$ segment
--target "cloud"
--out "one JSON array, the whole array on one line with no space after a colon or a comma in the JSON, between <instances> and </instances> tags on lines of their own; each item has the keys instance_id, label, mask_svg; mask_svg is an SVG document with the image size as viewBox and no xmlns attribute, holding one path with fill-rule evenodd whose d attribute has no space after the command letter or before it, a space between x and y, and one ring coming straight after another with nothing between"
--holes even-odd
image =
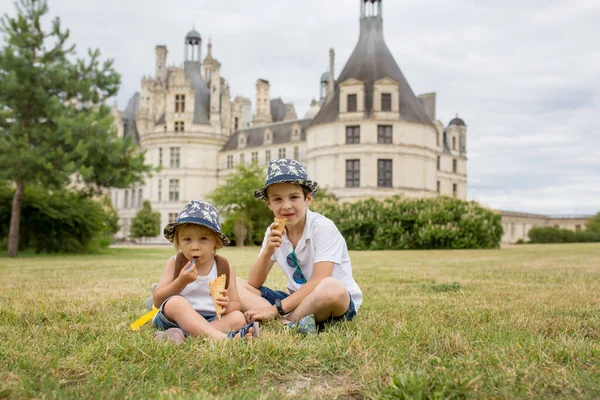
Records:
<instances>
[{"instance_id":1,"label":"cloud","mask_svg":"<svg viewBox=\"0 0 600 400\"><path fill-rule=\"evenodd\" d=\"M458 113L468 124L468 197L499 208L552 214L600 211L600 130L597 125L600 106L600 42L596 39L599 33L600 2L588 0L474 1L408 0L400 2L384 1L384 32L387 44L415 93L437 92L437 116L445 125ZM307 110L311 100L319 95L319 78L328 67L328 51L332 46L336 52L336 77L340 72L358 40L358 2L342 0L266 1L229 0L216 2L207 0L153 1L88 0L84 2L52 0L49 14L61 16L80 52L87 48L100 48L104 57L114 58L116 68L122 73L122 87L118 97L120 107L124 107L128 99L139 87L143 74L154 74L154 47L158 44L168 45L168 64L180 64L183 60L183 38L193 25L203 36L203 56L209 37L213 44L213 54L222 64L222 74L229 82L232 94L253 98L256 79L260 77L271 81L271 96L294 102L299 117ZM9 1L0 4L0 13L15 12Z\"/></svg>"}]
</instances>

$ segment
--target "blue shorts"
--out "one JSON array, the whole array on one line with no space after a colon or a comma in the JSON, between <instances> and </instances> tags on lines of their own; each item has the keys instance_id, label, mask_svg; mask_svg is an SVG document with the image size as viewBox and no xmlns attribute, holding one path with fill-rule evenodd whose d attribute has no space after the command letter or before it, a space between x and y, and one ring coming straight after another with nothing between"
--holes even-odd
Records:
<instances>
[{"instance_id":1,"label":"blue shorts","mask_svg":"<svg viewBox=\"0 0 600 400\"><path fill-rule=\"evenodd\" d=\"M350 321L356 316L356 312L355 305L351 296L349 292L350 302L348 308L345 313L339 316L335 316L331 315L328 319L317 324L321 329L325 324L329 323L345 321ZM276 299L283 300L291 294L281 291L277 290L273 290L265 286L261 286L259 290L260 290L262 298L266 299L270 304L274 305Z\"/></svg>"},{"instance_id":2,"label":"blue shorts","mask_svg":"<svg viewBox=\"0 0 600 400\"><path fill-rule=\"evenodd\" d=\"M153 318L152 321L158 330L165 330L171 328L178 328L182 330L186 338L189 334L181 328L178 324L170 320L164 315L163 310L165 303L175 296L169 296L161 305L157 313ZM217 318L216 313L202 313L197 311L197 313L209 322L211 322Z\"/></svg>"}]
</instances>

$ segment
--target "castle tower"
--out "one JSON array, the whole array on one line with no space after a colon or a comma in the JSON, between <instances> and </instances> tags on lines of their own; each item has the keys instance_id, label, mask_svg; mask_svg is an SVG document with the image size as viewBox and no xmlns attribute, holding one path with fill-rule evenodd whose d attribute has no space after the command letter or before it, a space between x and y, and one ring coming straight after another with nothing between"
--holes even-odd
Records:
<instances>
[{"instance_id":1,"label":"castle tower","mask_svg":"<svg viewBox=\"0 0 600 400\"><path fill-rule=\"evenodd\" d=\"M201 59L201 36L196 30L193 29L189 32L188 32L185 38L184 56L184 60L187 61L199 62Z\"/></svg>"},{"instance_id":2,"label":"castle tower","mask_svg":"<svg viewBox=\"0 0 600 400\"><path fill-rule=\"evenodd\" d=\"M270 85L269 81L262 79L258 79L256 83L256 113L253 121L254 125L261 125L271 123L272 119L270 103Z\"/></svg>"},{"instance_id":3,"label":"castle tower","mask_svg":"<svg viewBox=\"0 0 600 400\"><path fill-rule=\"evenodd\" d=\"M212 56L212 44L210 38L209 40L207 54L207 55L203 62L204 72L204 79L208 82L210 82L211 78L211 72L213 65L214 60Z\"/></svg>"}]
</instances>

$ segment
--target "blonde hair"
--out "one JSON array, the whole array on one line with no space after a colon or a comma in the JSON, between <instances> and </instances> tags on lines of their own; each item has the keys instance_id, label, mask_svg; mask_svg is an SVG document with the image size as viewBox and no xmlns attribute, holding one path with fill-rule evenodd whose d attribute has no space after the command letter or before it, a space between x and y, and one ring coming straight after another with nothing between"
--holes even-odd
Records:
<instances>
[{"instance_id":1,"label":"blonde hair","mask_svg":"<svg viewBox=\"0 0 600 400\"><path fill-rule=\"evenodd\" d=\"M186 228L190 227L194 227L198 229L202 235L212 235L216 241L214 251L218 250L223 247L223 243L220 237L211 229L203 225L196 224L190 223L182 223L176 227L175 234L174 233L173 243L176 250L180 250L179 240L179 236L182 231Z\"/></svg>"}]
</instances>

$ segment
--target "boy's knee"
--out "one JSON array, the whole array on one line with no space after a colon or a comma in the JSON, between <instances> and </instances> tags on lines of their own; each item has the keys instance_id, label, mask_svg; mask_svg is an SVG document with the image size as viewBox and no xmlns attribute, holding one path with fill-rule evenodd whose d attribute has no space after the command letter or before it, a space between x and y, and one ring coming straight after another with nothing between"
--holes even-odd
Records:
<instances>
[{"instance_id":1,"label":"boy's knee","mask_svg":"<svg viewBox=\"0 0 600 400\"><path fill-rule=\"evenodd\" d=\"M318 298L320 302L331 304L335 304L344 302L349 295L347 290L342 282L332 277L327 277L320 281L316 289Z\"/></svg>"},{"instance_id":2,"label":"boy's knee","mask_svg":"<svg viewBox=\"0 0 600 400\"><path fill-rule=\"evenodd\" d=\"M168 299L168 300L163 306L163 312L167 313L171 313L175 311L177 311L190 306L189 302L183 296L179 295L175 295Z\"/></svg>"}]
</instances>

